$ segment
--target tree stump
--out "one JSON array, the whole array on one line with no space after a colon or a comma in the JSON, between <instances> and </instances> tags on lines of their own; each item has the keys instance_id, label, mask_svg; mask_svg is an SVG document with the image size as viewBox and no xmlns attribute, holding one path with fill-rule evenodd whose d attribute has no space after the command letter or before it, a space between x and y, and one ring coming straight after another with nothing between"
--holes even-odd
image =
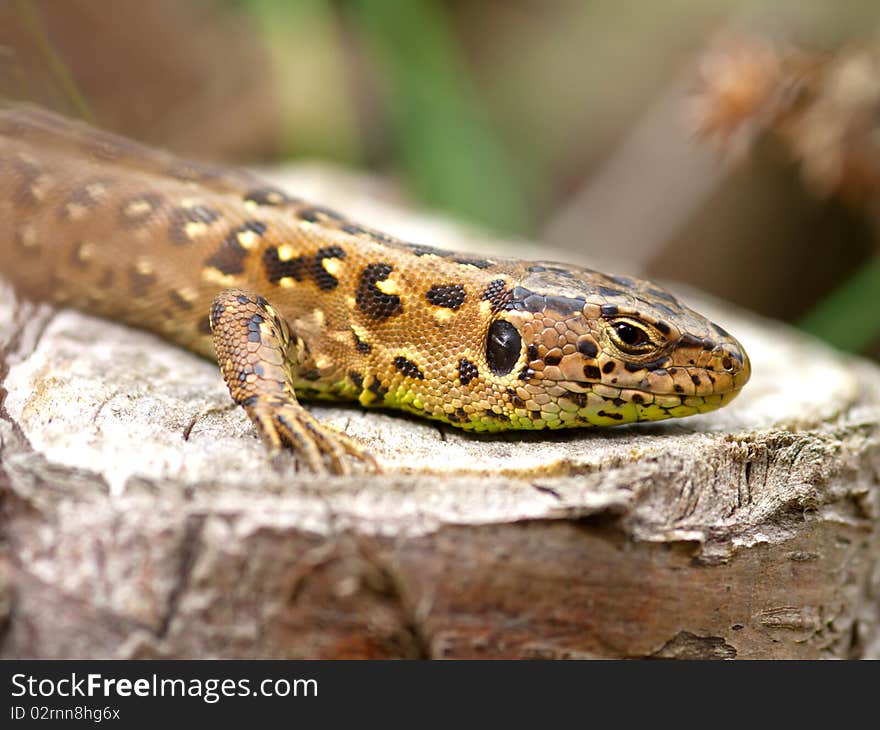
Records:
<instances>
[{"instance_id":1,"label":"tree stump","mask_svg":"<svg viewBox=\"0 0 880 730\"><path fill-rule=\"evenodd\" d=\"M693 295L684 298L738 335L752 358L754 377L738 400L722 411L681 420L600 430L476 436L397 414L315 405L312 412L363 441L382 460L386 474L319 479L295 472L293 459L279 470L270 465L244 413L232 405L215 365L142 333L66 310L18 301L4 285L0 309L2 551L0 555L0 655L5 658L378 658L382 657L463 658L796 658L880 656L878 497L880 493L880 368L836 353L781 325L756 318ZM407 213L366 199L359 182L305 167L294 172L291 189L407 238L458 249L486 250L485 241L447 221ZM546 252L520 250L512 253L544 257Z\"/></svg>"}]
</instances>

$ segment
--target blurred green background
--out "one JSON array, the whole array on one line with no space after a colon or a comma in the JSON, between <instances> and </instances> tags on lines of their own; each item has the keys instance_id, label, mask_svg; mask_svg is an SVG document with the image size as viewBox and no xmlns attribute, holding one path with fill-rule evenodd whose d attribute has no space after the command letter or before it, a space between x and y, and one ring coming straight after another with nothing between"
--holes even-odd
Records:
<instances>
[{"instance_id":1,"label":"blurred green background","mask_svg":"<svg viewBox=\"0 0 880 730\"><path fill-rule=\"evenodd\" d=\"M875 0L856 2L693 0L614 2L610 0L151 0L14 0L0 4L0 89L5 97L31 100L193 157L248 164L310 159L361 169L391 182L411 201L500 233L523 237L554 251L605 269L677 281L705 290L762 314L795 323L844 349L880 357L880 267L877 262L880 203L872 211L808 191L795 164L774 144L759 145L748 165L727 166L710 146L691 138L686 113L702 55L717 36L733 29L792 40L809 48L832 50L854 43L878 43L880 8Z\"/></svg>"}]
</instances>

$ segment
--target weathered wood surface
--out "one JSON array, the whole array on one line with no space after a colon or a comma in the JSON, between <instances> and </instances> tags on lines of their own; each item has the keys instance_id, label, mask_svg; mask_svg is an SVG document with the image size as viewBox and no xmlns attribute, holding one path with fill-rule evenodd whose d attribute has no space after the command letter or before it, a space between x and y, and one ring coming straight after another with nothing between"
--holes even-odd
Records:
<instances>
[{"instance_id":1,"label":"weathered wood surface","mask_svg":"<svg viewBox=\"0 0 880 730\"><path fill-rule=\"evenodd\" d=\"M626 657L787 658L880 656L880 537L880 368L838 355L780 325L687 297L740 337L753 359L753 380L739 399L723 411L678 421L607 430L479 437L399 415L315 406L314 412L370 445L388 471L380 476L319 479L269 467L244 413L232 407L215 366L142 333L75 313L16 301L5 286L0 299L2 406L0 413L0 657ZM479 248L482 243L452 224L370 203L356 184L322 172L298 171L292 187L406 237L450 247Z\"/></svg>"}]
</instances>

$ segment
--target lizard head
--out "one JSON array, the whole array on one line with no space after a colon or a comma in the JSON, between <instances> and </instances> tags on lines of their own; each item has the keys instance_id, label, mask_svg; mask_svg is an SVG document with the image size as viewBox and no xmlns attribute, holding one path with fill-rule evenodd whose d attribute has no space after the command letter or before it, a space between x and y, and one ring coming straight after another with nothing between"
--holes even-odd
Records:
<instances>
[{"instance_id":1,"label":"lizard head","mask_svg":"<svg viewBox=\"0 0 880 730\"><path fill-rule=\"evenodd\" d=\"M542 262L527 265L527 274L496 300L486 334L485 356L488 369L514 396L516 415L511 418L519 428L607 425L684 416L714 410L732 401L750 377L750 364L742 345L725 330L680 303L675 296L653 283L628 277L611 277L587 269Z\"/></svg>"}]
</instances>

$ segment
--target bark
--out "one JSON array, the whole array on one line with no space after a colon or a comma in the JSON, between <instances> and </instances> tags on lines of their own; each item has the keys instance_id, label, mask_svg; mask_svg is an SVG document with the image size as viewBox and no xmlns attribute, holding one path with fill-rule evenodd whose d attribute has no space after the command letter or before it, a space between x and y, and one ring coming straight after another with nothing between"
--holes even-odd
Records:
<instances>
[{"instance_id":1,"label":"bark","mask_svg":"<svg viewBox=\"0 0 880 730\"><path fill-rule=\"evenodd\" d=\"M833 352L785 327L692 295L685 298L739 336L752 358L754 375L742 396L725 410L683 420L610 429L481 437L395 414L314 405L316 415L360 439L379 456L388 473L316 480L286 464L272 468L242 411L233 407L215 366L146 334L80 314L17 301L7 287L0 294L0 498L0 657L239 657L283 658L428 657L520 658L551 657L789 658L880 657L880 530L880 368ZM299 170L290 187L350 212L352 216L427 243L475 249L482 243L453 224L366 202L357 184L340 185L330 173Z\"/></svg>"}]
</instances>

